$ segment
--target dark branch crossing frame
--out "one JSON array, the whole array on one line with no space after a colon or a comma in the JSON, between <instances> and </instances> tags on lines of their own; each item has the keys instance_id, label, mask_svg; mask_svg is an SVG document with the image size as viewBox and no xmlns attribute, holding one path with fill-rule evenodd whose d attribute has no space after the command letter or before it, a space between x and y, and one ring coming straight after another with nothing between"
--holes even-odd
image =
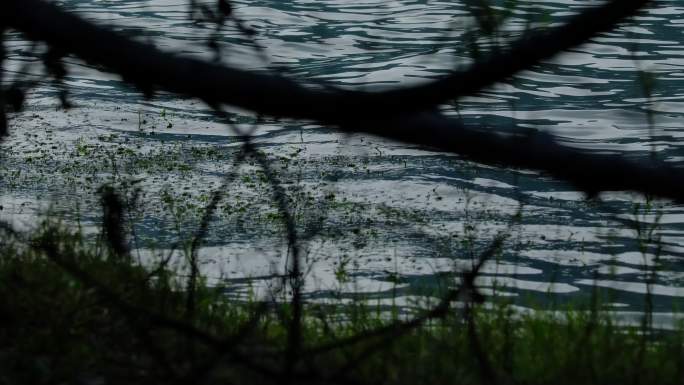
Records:
<instances>
[{"instance_id":1,"label":"dark branch crossing frame","mask_svg":"<svg viewBox=\"0 0 684 385\"><path fill-rule=\"evenodd\" d=\"M508 47L476 62L469 68L423 85L377 92L354 91L300 84L278 74L267 74L224 66L163 52L148 44L137 42L64 11L58 7L42 0L7 0L3 3L2 24L22 32L30 39L42 41L64 53L76 56L109 72L116 73L148 94L157 89L199 98L212 105L230 105L246 109L268 117L310 120L350 133L366 133L462 155L478 162L539 170L571 183L591 196L603 191L629 190L684 202L683 170L661 162L637 162L618 155L608 155L579 150L560 144L550 135L538 132L522 132L512 135L502 135L493 127L467 127L460 120L435 112L439 105L462 96L474 94L485 87L503 80L556 54L586 41L600 32L608 31L652 1L645 0L613 0L587 10L571 18L564 25L541 32L529 33Z\"/></svg>"}]
</instances>

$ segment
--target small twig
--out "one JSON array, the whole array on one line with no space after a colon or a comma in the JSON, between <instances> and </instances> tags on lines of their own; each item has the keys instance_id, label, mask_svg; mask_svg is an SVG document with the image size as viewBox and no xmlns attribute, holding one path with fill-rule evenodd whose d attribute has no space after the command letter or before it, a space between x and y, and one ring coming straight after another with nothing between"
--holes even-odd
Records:
<instances>
[{"instance_id":1,"label":"small twig","mask_svg":"<svg viewBox=\"0 0 684 385\"><path fill-rule=\"evenodd\" d=\"M464 274L461 284L455 289L450 290L435 307L426 312L422 316L406 321L398 321L394 323L338 340L331 343L321 345L310 349L304 352L305 356L313 356L347 346L354 345L368 340L374 338L384 338L386 343L422 325L427 321L432 319L445 317L448 313L451 306L451 302L456 301L466 296L471 296L478 297L474 282L484 264L496 254L500 249L507 235L502 233L496 236L488 248L480 254L478 261L469 272Z\"/></svg>"},{"instance_id":2,"label":"small twig","mask_svg":"<svg viewBox=\"0 0 684 385\"><path fill-rule=\"evenodd\" d=\"M301 277L300 254L300 248L298 242L298 237L294 219L289 209L286 194L264 155L257 151L249 141L245 141L245 145L252 156L256 158L260 166L264 172L268 181L270 181L273 192L273 197L284 220L287 235L288 247L288 255L292 255L291 265L290 270L288 275L292 292L292 298L291 302L292 310L292 315L289 321L287 351L285 369L285 381L291 381L293 378L294 369L300 358L302 340L301 331L301 326L303 309L302 294L303 278Z\"/></svg>"},{"instance_id":3,"label":"small twig","mask_svg":"<svg viewBox=\"0 0 684 385\"><path fill-rule=\"evenodd\" d=\"M84 284L96 290L107 302L111 306L117 309L134 323L139 321L140 317L144 317L151 323L159 327L169 329L188 337L228 356L237 363L258 373L274 378L279 378L279 373L265 366L256 363L242 354L237 349L238 343L247 335L243 332L253 327L256 321L251 321L233 335L224 338L220 338L197 328L192 324L163 315L152 310L129 303L111 289L107 287L60 253L54 239L48 237L34 242L29 242L30 246L44 253L48 259Z\"/></svg>"},{"instance_id":4,"label":"small twig","mask_svg":"<svg viewBox=\"0 0 684 385\"><path fill-rule=\"evenodd\" d=\"M198 228L193 237L190 249L190 276L188 280L187 289L186 316L191 322L194 318L196 284L199 274L198 257L197 252L202 241L205 237L212 217L217 207L220 200L228 187L237 176L237 169L244 160L246 153L244 149L237 154L233 166L233 171L226 174L222 183L212 194L211 198L205 209Z\"/></svg>"}]
</instances>

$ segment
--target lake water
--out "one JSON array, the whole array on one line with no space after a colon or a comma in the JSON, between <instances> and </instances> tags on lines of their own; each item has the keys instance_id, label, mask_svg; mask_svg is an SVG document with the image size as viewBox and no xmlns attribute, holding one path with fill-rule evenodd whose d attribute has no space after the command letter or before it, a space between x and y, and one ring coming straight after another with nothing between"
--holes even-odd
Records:
<instances>
[{"instance_id":1,"label":"lake water","mask_svg":"<svg viewBox=\"0 0 684 385\"><path fill-rule=\"evenodd\" d=\"M259 123L253 140L272 160L272 167L285 183L303 240L307 292L312 300L363 293L380 301L391 298L406 304L453 283L452 272L463 270L500 230L510 234L500 257L485 266L479 281L485 295L494 292L518 301L575 301L590 297L594 285L607 288L609 306L629 312L641 309L649 286L657 313L676 311L684 282L684 213L681 206L664 201L650 201L629 193L609 193L589 202L569 185L536 172L504 169L471 163L457 157L362 135L345 135L310 123L266 121ZM72 57L66 84L75 109L60 110L55 88L46 80L29 94L26 110L12 117L12 136L3 145L0 175L2 218L30 228L39 216L56 216L96 233L100 215L96 189L105 182L127 187L127 197L137 196L137 208L131 212L134 245L146 261L191 238L210 194L234 168L233 158L240 144L230 127L219 122L201 102L162 93L150 101L115 76L102 74ZM517 125L554 133L563 144L646 159L652 156L675 165L684 161L684 48L684 7L675 0L662 1L627 24L479 94L459 101L458 112L468 124ZM294 79L367 89L384 88L436 78L471 61L467 41L477 25L464 6L448 1L325 0L261 1L233 1L240 20L257 31L256 40L265 50L260 54L232 22L219 33L224 63L263 71L275 66ZM281 222L268 183L254 161L243 164L217 211L200 253L204 272L213 279L231 282L232 293L264 295L284 270L286 249ZM205 43L213 28L189 22L185 0L65 0L62 7L168 50L213 60ZM529 25L556 23L595 1L521 1L501 27L501 39L516 36ZM30 45L17 34L10 36L8 77L30 78L42 70ZM246 129L255 123L254 116L242 111L230 111L235 126ZM638 71L651 72L656 82L651 96L646 95ZM493 42L479 38L485 48Z\"/></svg>"}]
</instances>

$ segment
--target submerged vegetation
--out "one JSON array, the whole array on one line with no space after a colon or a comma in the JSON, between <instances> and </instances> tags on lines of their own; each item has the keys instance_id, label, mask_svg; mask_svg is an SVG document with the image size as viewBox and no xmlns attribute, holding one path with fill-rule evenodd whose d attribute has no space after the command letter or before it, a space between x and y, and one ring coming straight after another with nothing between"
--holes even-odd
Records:
<instances>
[{"instance_id":1,"label":"submerged vegetation","mask_svg":"<svg viewBox=\"0 0 684 385\"><path fill-rule=\"evenodd\" d=\"M137 138L138 133L121 133L86 141L83 137L38 155L19 146L7 146L0 169L9 190L35 187L83 189L76 196L89 197L91 206L104 205L104 213L81 228L77 212L66 210L51 215L66 217L63 224L51 219L22 233L6 226L0 251L0 315L3 321L0 344L0 379L6 383L223 383L361 383L548 384L681 383L684 379L684 324L671 323L664 329L654 321L650 289L658 280L660 205L651 201L634 205L630 226L634 240L647 266L645 313L635 322L625 322L610 291L595 285L590 294L559 300L553 277L544 301L512 293L498 280L500 269L519 267L498 263L530 245L516 226L525 220L522 204L512 215L464 190L448 200L462 202L463 228L443 228L432 210L350 198L333 187L341 173L358 182L376 167L391 175L392 167L377 167L382 162L402 171L407 159L378 152L371 157L342 156L310 159L300 147L280 156L256 146L239 171L220 169L237 156L238 148L188 143L179 134L149 147L148 136ZM209 277L195 271L199 241L208 242L223 233L198 233L216 222L243 237L266 231L277 237L289 220L296 225L302 238L332 240L346 236L350 253L323 253L320 258L334 259L332 279L349 290L330 290L323 296L305 293L299 309L293 304L292 275L273 271L266 293L251 287L251 278ZM447 267L415 266L434 269L425 291L404 287L414 276L399 273L396 252L352 255L351 251L384 247L392 231L402 227L432 240L431 260L447 259ZM486 256L495 261L494 272L468 275L468 268L474 268L489 236L479 228L484 223L514 239ZM360 265L374 263L373 259L383 259L377 280L387 283L384 293L353 292ZM215 200L216 183L197 183L198 179L214 174L214 178L231 176L231 188ZM428 189L416 201L444 204L445 192ZM155 214L159 219L157 232L146 234L135 227ZM483 168L466 164L461 173L472 179L481 175ZM318 256L307 248L303 253L304 269ZM321 177L318 185L302 182L304 172ZM122 202L116 211L104 197L109 194ZM573 247L583 247L584 239L572 240L572 233L565 241ZM403 256L401 261L409 265L426 256ZM558 208L571 203L544 199L544 203ZM150 248L152 257L140 258L139 250ZM269 160L269 168L259 166L259 157ZM93 231L94 220L103 223L101 231ZM287 201L287 210L278 205L279 196ZM172 233L163 243L162 229ZM132 244L120 245L129 236ZM296 332L299 344L291 343Z\"/></svg>"}]
</instances>

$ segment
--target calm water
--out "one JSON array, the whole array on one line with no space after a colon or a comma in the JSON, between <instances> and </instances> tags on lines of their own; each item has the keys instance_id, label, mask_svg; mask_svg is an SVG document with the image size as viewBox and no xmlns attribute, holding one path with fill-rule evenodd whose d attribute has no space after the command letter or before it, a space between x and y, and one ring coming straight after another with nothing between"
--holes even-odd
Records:
<instances>
[{"instance_id":1,"label":"calm water","mask_svg":"<svg viewBox=\"0 0 684 385\"><path fill-rule=\"evenodd\" d=\"M671 312L683 295L684 214L681 206L656 200L647 207L641 197L623 193L605 194L590 203L570 186L534 172L506 170L464 162L461 158L369 137L343 135L326 128L298 122L264 122L255 133L255 141L273 160L273 166L287 183L301 232L306 235L307 290L315 297L363 292L381 299L396 295L407 302L417 294L426 295L450 282L448 272L462 270L499 230L511 233L502 256L487 266L480 282L486 291L521 299L565 301L586 298L595 284L609 289L611 306L628 311L642 308L648 274L654 274L653 292L657 312ZM133 181L139 192L133 227L143 260L190 236L210 191L219 185L225 172L233 170L232 155L239 145L228 126L219 123L200 102L162 94L149 101L115 77L104 75L72 58L67 84L75 109L60 111L54 88L47 81L30 94L26 111L13 117L13 137L4 144L2 174L2 217L29 228L37 215L56 214L79 220L87 231L96 231L100 211L94 191L103 183ZM647 159L653 151L658 159L676 164L684 162L684 48L684 7L675 1L662 1L630 23L478 95L459 101L459 112L466 122L519 126L552 132L569 145ZM224 63L263 70L276 65L295 79L370 89L413 83L435 78L469 62L468 35L477 26L463 6L447 1L239 1L234 1L239 18L258 31L257 42L265 48L267 63L232 23L220 33ZM255 165L245 164L212 222L202 253L205 273L217 279L232 280L237 293L265 293L285 264L285 246L268 187ZM185 0L125 1L63 0L65 8L171 51L212 59L205 45L212 28L188 22ZM511 37L523 31L529 20L557 22L594 1L536 1L522 1L502 27L502 36ZM10 78L36 58L18 35L10 39ZM639 70L652 72L657 82L649 99L639 81ZM235 110L232 119L238 127L251 127L255 117ZM636 227L652 229L653 243ZM652 112L656 127L649 129L648 112ZM23 70L39 73L39 65L30 65Z\"/></svg>"}]
</instances>

